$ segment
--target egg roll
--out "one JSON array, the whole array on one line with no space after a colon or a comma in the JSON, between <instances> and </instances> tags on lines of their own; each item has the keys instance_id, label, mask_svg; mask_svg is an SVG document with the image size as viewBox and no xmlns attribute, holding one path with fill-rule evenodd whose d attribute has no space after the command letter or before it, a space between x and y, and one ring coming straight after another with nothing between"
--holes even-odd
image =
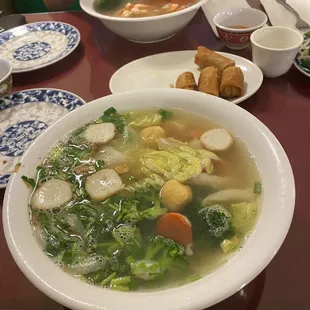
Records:
<instances>
[{"instance_id":1,"label":"egg roll","mask_svg":"<svg viewBox=\"0 0 310 310\"><path fill-rule=\"evenodd\" d=\"M176 88L184 89L189 90L197 90L197 85L195 79L195 78L192 72L184 72L178 76L176 83Z\"/></svg>"},{"instance_id":2,"label":"egg roll","mask_svg":"<svg viewBox=\"0 0 310 310\"><path fill-rule=\"evenodd\" d=\"M217 68L221 71L229 67L235 66L235 62L234 61L219 54L209 49L202 46L199 46L197 52L195 56L195 64L197 64L202 70L206 67L208 67L213 66Z\"/></svg>"},{"instance_id":3,"label":"egg roll","mask_svg":"<svg viewBox=\"0 0 310 310\"><path fill-rule=\"evenodd\" d=\"M220 73L219 69L216 68L212 66L213 67L207 67L205 68L201 71L198 83L198 91L216 96L219 96L220 78Z\"/></svg>"},{"instance_id":4,"label":"egg roll","mask_svg":"<svg viewBox=\"0 0 310 310\"><path fill-rule=\"evenodd\" d=\"M238 67L229 67L222 72L222 76L220 84L220 96L227 99L231 98L240 97L243 95L244 87L244 76L242 70Z\"/></svg>"}]
</instances>

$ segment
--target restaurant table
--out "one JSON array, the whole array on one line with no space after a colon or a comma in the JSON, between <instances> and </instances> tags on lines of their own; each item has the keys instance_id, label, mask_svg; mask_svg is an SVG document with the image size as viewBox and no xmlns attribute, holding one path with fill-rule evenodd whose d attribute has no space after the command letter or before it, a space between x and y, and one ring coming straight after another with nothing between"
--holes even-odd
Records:
<instances>
[{"instance_id":1,"label":"restaurant table","mask_svg":"<svg viewBox=\"0 0 310 310\"><path fill-rule=\"evenodd\" d=\"M275 79L265 78L262 86L255 95L240 105L267 125L279 140L288 154L295 175L297 194L295 214L289 233L283 245L276 256L265 270L249 284L230 298L210 308L212 310L296 310L310 309L310 294L309 290L310 276L310 149L309 137L310 129L310 80L293 67L286 75ZM117 69L131 61L144 56L170 51L194 49L200 44L215 50L230 52L224 48L222 43L214 35L203 13L199 11L189 25L176 36L164 42L153 44L135 44L118 37L105 28L101 22L81 12L68 13L32 14L26 16L28 22L43 21L61 21L74 25L81 32L81 42L78 48L67 58L46 68L37 71L14 75L14 91L32 88L47 87L64 89L75 93L89 101L109 94L109 79ZM4 237L1 219L0 224L0 309L39 310L63 310L64 308L43 294L29 282L18 268L8 250ZM232 52L251 59L250 47L243 51ZM259 8L259 0L248 0L252 6ZM0 190L1 199L5 190Z\"/></svg>"}]
</instances>

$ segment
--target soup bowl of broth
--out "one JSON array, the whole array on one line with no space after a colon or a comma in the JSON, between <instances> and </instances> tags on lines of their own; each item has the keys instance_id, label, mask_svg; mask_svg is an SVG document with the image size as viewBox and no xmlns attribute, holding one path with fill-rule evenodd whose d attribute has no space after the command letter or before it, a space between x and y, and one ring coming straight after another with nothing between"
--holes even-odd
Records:
<instances>
[{"instance_id":1,"label":"soup bowl of broth","mask_svg":"<svg viewBox=\"0 0 310 310\"><path fill-rule=\"evenodd\" d=\"M173 36L184 28L194 16L200 7L207 0L144 0L122 1L102 0L98 1L92 0L80 0L81 7L86 13L99 19L111 31L124 38L131 41L141 43L151 43L165 40Z\"/></svg>"},{"instance_id":2,"label":"soup bowl of broth","mask_svg":"<svg viewBox=\"0 0 310 310\"><path fill-rule=\"evenodd\" d=\"M262 27L267 23L268 19L267 15L260 10L251 8L229 8L218 13L214 16L213 21L216 26L219 36L225 43L228 48L236 50L244 49L249 45L250 41L250 37L253 32L258 29Z\"/></svg>"},{"instance_id":3,"label":"soup bowl of broth","mask_svg":"<svg viewBox=\"0 0 310 310\"><path fill-rule=\"evenodd\" d=\"M232 295L256 277L270 262L286 237L294 211L295 193L293 173L285 152L270 130L251 114L239 107L219 98L185 90L167 89L135 91L108 96L95 100L65 116L45 131L26 152L11 179L5 194L3 216L5 237L13 257L19 267L31 282L48 296L71 309L93 310L98 309L185 309L204 309Z\"/></svg>"}]
</instances>

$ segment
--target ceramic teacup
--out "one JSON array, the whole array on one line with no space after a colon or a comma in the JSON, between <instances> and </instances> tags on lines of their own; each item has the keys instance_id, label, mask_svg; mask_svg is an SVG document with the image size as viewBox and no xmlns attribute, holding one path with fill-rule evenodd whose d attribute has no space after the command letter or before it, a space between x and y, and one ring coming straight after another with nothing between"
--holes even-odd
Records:
<instances>
[{"instance_id":1,"label":"ceramic teacup","mask_svg":"<svg viewBox=\"0 0 310 310\"><path fill-rule=\"evenodd\" d=\"M6 96L10 91L12 87L12 70L13 68L12 63L4 59L0 59L0 98Z\"/></svg>"},{"instance_id":2,"label":"ceramic teacup","mask_svg":"<svg viewBox=\"0 0 310 310\"><path fill-rule=\"evenodd\" d=\"M290 28L274 26L270 27L266 27L259 29L252 33L251 37L252 49L252 59L255 64L259 66L263 73L267 77L274 78L285 74L290 68L294 61L296 55L300 48L304 39L302 34L297 31Z\"/></svg>"},{"instance_id":3,"label":"ceramic teacup","mask_svg":"<svg viewBox=\"0 0 310 310\"><path fill-rule=\"evenodd\" d=\"M229 8L218 13L214 16L213 21L216 26L219 36L225 43L228 48L236 50L244 49L249 45L250 41L250 36L252 32L261 27L265 25L268 19L265 13L259 10L251 8Z\"/></svg>"}]
</instances>

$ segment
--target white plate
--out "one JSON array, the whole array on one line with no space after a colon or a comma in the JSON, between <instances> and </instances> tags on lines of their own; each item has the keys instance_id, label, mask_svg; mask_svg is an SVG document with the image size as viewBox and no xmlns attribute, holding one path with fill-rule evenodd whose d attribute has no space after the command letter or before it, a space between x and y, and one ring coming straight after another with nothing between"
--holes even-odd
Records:
<instances>
[{"instance_id":1,"label":"white plate","mask_svg":"<svg viewBox=\"0 0 310 310\"><path fill-rule=\"evenodd\" d=\"M78 45L80 41L80 32L74 27L66 23L58 22L47 22L38 22L24 25L11 29L0 34L0 57L12 62L13 66L13 73L18 73L36 70L47 66L59 61L69 55Z\"/></svg>"},{"instance_id":2,"label":"white plate","mask_svg":"<svg viewBox=\"0 0 310 310\"><path fill-rule=\"evenodd\" d=\"M54 89L48 89L40 88L21 91L6 96L0 100L0 188L6 188L11 174L14 173L16 164L20 161L20 157L23 153L32 143L38 135L57 120L71 111L85 104L85 101L73 93L64 90Z\"/></svg>"},{"instance_id":3,"label":"white plate","mask_svg":"<svg viewBox=\"0 0 310 310\"><path fill-rule=\"evenodd\" d=\"M198 51L177 51L153 55L139 59L128 64L119 69L111 78L109 86L112 93L119 93L132 90L137 90L155 88L170 88L169 84L174 84L179 74L185 71L191 71L195 76L197 82L200 72L198 67L194 62L195 55ZM245 85L245 92L243 96L229 101L237 104L245 100L254 94L261 86L263 79L263 74L259 67L252 62L244 58L232 54L217 52L219 54L235 61L236 65L240 67L244 73Z\"/></svg>"}]
</instances>

